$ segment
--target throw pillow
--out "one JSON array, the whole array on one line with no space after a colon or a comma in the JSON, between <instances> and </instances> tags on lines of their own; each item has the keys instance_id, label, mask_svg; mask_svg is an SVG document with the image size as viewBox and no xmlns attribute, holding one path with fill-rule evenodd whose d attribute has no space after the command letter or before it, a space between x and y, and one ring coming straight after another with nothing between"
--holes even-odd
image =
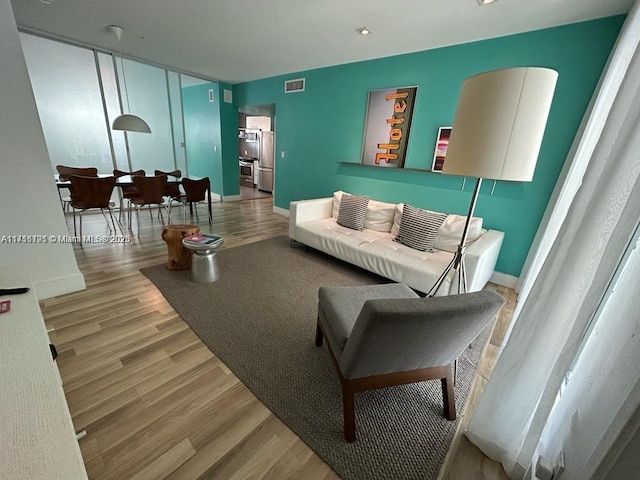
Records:
<instances>
[{"instance_id":1,"label":"throw pillow","mask_svg":"<svg viewBox=\"0 0 640 480\"><path fill-rule=\"evenodd\" d=\"M363 196L343 194L341 199L337 221L337 223L345 227L359 231L363 230L366 216L369 197L367 196Z\"/></svg>"},{"instance_id":2,"label":"throw pillow","mask_svg":"<svg viewBox=\"0 0 640 480\"><path fill-rule=\"evenodd\" d=\"M398 203L395 207L393 223L391 230L391 234L394 238L397 237L399 230L400 223L402 215L404 204L405 203Z\"/></svg>"},{"instance_id":3,"label":"throw pillow","mask_svg":"<svg viewBox=\"0 0 640 480\"><path fill-rule=\"evenodd\" d=\"M332 213L332 217L336 219L338 218L340 203L342 196L342 195L346 193L340 190L333 193Z\"/></svg>"},{"instance_id":4,"label":"throw pillow","mask_svg":"<svg viewBox=\"0 0 640 480\"><path fill-rule=\"evenodd\" d=\"M381 232L389 232L392 228L395 209L395 204L388 203L372 200L370 200L368 204L366 217L363 228Z\"/></svg>"},{"instance_id":5,"label":"throw pillow","mask_svg":"<svg viewBox=\"0 0 640 480\"><path fill-rule=\"evenodd\" d=\"M460 243L467 217L465 216L450 214L440 228L437 236L434 242L434 248L450 252L455 253ZM482 229L483 219L480 217L472 217L469 223L469 227L465 244L467 246L472 243L486 231Z\"/></svg>"},{"instance_id":6,"label":"throw pillow","mask_svg":"<svg viewBox=\"0 0 640 480\"><path fill-rule=\"evenodd\" d=\"M410 205L405 204L403 210L398 234L395 239L407 246L422 251L434 252L434 242L440 227L448 215L428 211L416 208Z\"/></svg>"}]
</instances>

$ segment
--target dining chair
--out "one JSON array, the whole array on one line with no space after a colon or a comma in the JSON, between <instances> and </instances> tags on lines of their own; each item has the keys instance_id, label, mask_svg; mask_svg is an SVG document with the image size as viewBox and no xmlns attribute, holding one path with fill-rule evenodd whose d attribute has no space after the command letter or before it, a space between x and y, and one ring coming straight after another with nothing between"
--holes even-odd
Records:
<instances>
[{"instance_id":1,"label":"dining chair","mask_svg":"<svg viewBox=\"0 0 640 480\"><path fill-rule=\"evenodd\" d=\"M119 215L118 217L120 221L122 215L124 203L126 199L128 203L131 198L139 196L138 191L134 185L123 185L119 187L121 192L120 205ZM145 170L142 169L134 171L125 171L114 169L113 174L117 179L127 175L132 176L145 176L146 174Z\"/></svg>"},{"instance_id":2,"label":"dining chair","mask_svg":"<svg viewBox=\"0 0 640 480\"><path fill-rule=\"evenodd\" d=\"M58 177L60 181L66 182L70 180L70 175L75 175L89 177L98 177L98 169L94 167L73 167L61 165L56 165L56 169L58 172ZM64 213L68 213L71 202L71 187L69 187L70 194L66 196L63 196L58 188L58 191Z\"/></svg>"},{"instance_id":3,"label":"dining chair","mask_svg":"<svg viewBox=\"0 0 640 480\"><path fill-rule=\"evenodd\" d=\"M186 178L182 179L182 185L185 192L184 194L176 197L172 197L172 200L182 204L183 208L183 222L186 223L186 206L189 204L191 214L193 214L193 208L195 203L196 220L198 217L197 204L201 202L207 202L208 198L207 196L210 195L210 181L209 177L204 177L204 178L197 180ZM209 210L210 200L207 204L208 212L209 224L212 224L212 215L210 209ZM172 203L171 201L169 204L169 212L171 211Z\"/></svg>"},{"instance_id":4,"label":"dining chair","mask_svg":"<svg viewBox=\"0 0 640 480\"><path fill-rule=\"evenodd\" d=\"M82 243L82 223L83 213L87 210L99 208L104 217L110 232L117 233L116 224L119 226L120 232L124 235L121 225L115 218L113 214L113 208L116 204L110 201L111 197L116 181L116 177L90 177L75 175L68 177L72 187L70 204L73 209L74 231L74 236L77 236L76 216L75 213L79 209L80 237L80 242ZM105 212L109 213L113 230L109 224L109 220Z\"/></svg>"},{"instance_id":5,"label":"dining chair","mask_svg":"<svg viewBox=\"0 0 640 480\"><path fill-rule=\"evenodd\" d=\"M170 204L174 197L179 197L184 194L180 190L179 184L173 183L168 183L165 187L163 194L167 199ZM154 170L154 175L165 175L168 177L173 177L177 180L181 178L182 176L181 170L176 170L168 172L159 170Z\"/></svg>"},{"instance_id":6,"label":"dining chair","mask_svg":"<svg viewBox=\"0 0 640 480\"><path fill-rule=\"evenodd\" d=\"M163 194L167 184L167 175L159 175L155 176L132 176L132 181L140 196L129 199L129 230L132 226L132 207L136 208L139 220L139 215L140 209L144 206L157 206L162 221L164 224L164 219L162 215L162 208L166 210L169 224L171 223L170 214L164 199ZM153 217L150 210L151 220Z\"/></svg>"}]
</instances>

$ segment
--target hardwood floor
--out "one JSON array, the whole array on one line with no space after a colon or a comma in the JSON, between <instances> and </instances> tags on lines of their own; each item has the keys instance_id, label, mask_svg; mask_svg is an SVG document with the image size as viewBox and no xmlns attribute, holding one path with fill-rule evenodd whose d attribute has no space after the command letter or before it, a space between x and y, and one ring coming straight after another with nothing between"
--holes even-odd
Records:
<instances>
[{"instance_id":1,"label":"hardwood floor","mask_svg":"<svg viewBox=\"0 0 640 480\"><path fill-rule=\"evenodd\" d=\"M87 432L80 445L90 479L307 479L325 480L338 478L328 466L262 404L199 339L180 318L148 279L138 271L143 267L166 262L166 246L161 238L162 224L143 210L139 226L134 222L132 243L125 244L96 244L73 245L87 284L87 290L42 301L41 308L52 339L59 352L58 363L75 428ZM272 202L270 198L214 204L214 227L210 228L202 209L199 224L203 232L215 233L225 238L224 249L288 233L288 219L272 212ZM487 459L462 436L457 435L440 477L444 479L506 479L501 467ZM505 331L512 313L515 296L512 290L496 287L510 301L500 317L479 368L481 373L470 397L477 398L492 367L500 337ZM107 234L105 220L99 215L84 215L84 235ZM463 424L472 408L473 399L463 414Z\"/></svg>"}]
</instances>

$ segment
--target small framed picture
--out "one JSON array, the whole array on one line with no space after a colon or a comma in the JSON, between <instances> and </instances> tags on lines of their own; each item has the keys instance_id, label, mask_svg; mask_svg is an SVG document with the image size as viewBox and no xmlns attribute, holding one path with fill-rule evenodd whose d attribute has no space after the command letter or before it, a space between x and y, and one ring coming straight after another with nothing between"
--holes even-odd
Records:
<instances>
[{"instance_id":1,"label":"small framed picture","mask_svg":"<svg viewBox=\"0 0 640 480\"><path fill-rule=\"evenodd\" d=\"M437 173L441 173L443 168L447 151L450 136L452 128L450 126L446 127L439 127L438 134L434 154L432 165L432 171Z\"/></svg>"}]
</instances>

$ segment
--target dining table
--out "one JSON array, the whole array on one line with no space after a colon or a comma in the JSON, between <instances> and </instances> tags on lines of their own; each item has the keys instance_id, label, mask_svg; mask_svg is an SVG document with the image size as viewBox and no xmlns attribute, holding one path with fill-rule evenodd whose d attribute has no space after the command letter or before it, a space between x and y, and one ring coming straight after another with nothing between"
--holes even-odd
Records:
<instances>
[{"instance_id":1,"label":"dining table","mask_svg":"<svg viewBox=\"0 0 640 480\"><path fill-rule=\"evenodd\" d=\"M131 174L115 178L116 180L115 187L129 186L134 186ZM59 174L54 174L56 185L58 190L68 188L72 185L70 181L63 181L59 179ZM209 216L209 218L212 218L212 211L211 192L207 191L207 205ZM174 177L167 176L167 185L181 185L181 180ZM114 176L111 174L97 174L101 178Z\"/></svg>"}]
</instances>

